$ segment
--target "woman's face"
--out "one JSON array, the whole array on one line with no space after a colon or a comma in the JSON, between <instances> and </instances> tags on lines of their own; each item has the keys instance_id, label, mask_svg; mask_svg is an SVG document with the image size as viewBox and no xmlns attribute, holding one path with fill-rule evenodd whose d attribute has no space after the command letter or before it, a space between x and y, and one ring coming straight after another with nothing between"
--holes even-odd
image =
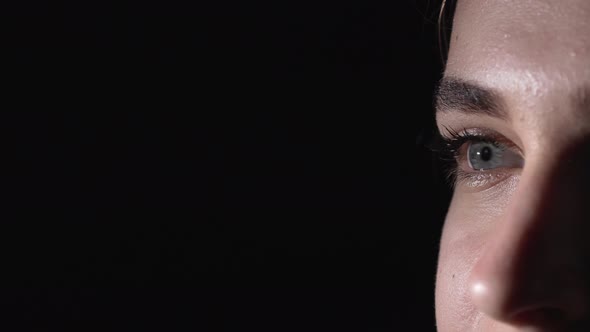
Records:
<instances>
[{"instance_id":1,"label":"woman's face","mask_svg":"<svg viewBox=\"0 0 590 332\"><path fill-rule=\"evenodd\" d=\"M458 0L447 67L437 98L437 124L457 162L455 189L442 236L436 287L436 314L438 330L442 332L485 331L590 331L590 0Z\"/></svg>"}]
</instances>

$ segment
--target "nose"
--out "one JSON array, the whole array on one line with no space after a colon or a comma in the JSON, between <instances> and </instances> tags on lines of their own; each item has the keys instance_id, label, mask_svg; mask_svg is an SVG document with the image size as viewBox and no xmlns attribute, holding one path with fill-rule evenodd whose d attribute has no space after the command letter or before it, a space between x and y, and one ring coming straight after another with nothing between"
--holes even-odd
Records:
<instances>
[{"instance_id":1,"label":"nose","mask_svg":"<svg viewBox=\"0 0 590 332\"><path fill-rule=\"evenodd\" d=\"M583 168L577 172L539 163L543 166L523 170L516 190L501 217L495 221L485 240L482 252L471 271L468 285L473 303L479 311L498 321L516 326L530 326L541 327L566 325L570 322L588 319L590 308L589 288L590 284L589 263L590 249L590 213L586 211L590 206L583 198L590 198L587 177Z\"/></svg>"}]
</instances>

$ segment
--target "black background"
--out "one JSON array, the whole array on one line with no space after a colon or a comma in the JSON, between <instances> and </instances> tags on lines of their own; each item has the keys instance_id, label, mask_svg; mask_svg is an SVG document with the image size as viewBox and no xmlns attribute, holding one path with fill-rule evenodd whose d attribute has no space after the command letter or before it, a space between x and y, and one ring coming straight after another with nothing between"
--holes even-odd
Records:
<instances>
[{"instance_id":1,"label":"black background","mask_svg":"<svg viewBox=\"0 0 590 332\"><path fill-rule=\"evenodd\" d=\"M1 239L2 273L6 279L0 295L2 321L14 331L135 331L434 331L433 289L438 241L448 194L434 172L430 154L419 140L432 124L432 92L442 70L436 35L437 2L423 1L149 1L17 1L0 4L2 56L3 105L0 119L3 207Z\"/></svg>"}]
</instances>

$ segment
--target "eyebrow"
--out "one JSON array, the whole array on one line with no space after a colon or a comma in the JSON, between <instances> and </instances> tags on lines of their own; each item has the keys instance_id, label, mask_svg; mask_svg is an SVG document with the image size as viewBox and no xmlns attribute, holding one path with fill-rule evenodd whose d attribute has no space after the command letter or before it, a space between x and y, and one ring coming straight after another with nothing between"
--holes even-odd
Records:
<instances>
[{"instance_id":1,"label":"eyebrow","mask_svg":"<svg viewBox=\"0 0 590 332\"><path fill-rule=\"evenodd\" d=\"M507 114L504 101L499 94L492 90L485 88L473 83L453 77L444 77L439 83L435 93L435 107L437 112L460 112L465 114L478 115L485 115L502 119L507 119Z\"/></svg>"}]
</instances>

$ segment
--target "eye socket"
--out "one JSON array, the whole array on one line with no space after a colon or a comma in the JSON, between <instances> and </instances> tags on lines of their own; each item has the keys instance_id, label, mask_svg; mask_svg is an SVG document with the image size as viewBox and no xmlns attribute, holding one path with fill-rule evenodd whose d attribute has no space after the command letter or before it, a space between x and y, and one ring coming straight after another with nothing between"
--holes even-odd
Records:
<instances>
[{"instance_id":1,"label":"eye socket","mask_svg":"<svg viewBox=\"0 0 590 332\"><path fill-rule=\"evenodd\" d=\"M471 188L470 190L481 190L488 188L510 176L523 167L525 163L524 156L522 149L497 131L485 128L473 128L457 131L444 126L445 130L439 133L438 139L430 145L433 152L438 153L450 184L454 189L461 188Z\"/></svg>"},{"instance_id":2,"label":"eye socket","mask_svg":"<svg viewBox=\"0 0 590 332\"><path fill-rule=\"evenodd\" d=\"M468 143L467 152L467 162L472 170L480 171L491 170L501 168L518 168L524 166L524 159L517 153L500 144L483 141L473 141Z\"/></svg>"}]
</instances>

